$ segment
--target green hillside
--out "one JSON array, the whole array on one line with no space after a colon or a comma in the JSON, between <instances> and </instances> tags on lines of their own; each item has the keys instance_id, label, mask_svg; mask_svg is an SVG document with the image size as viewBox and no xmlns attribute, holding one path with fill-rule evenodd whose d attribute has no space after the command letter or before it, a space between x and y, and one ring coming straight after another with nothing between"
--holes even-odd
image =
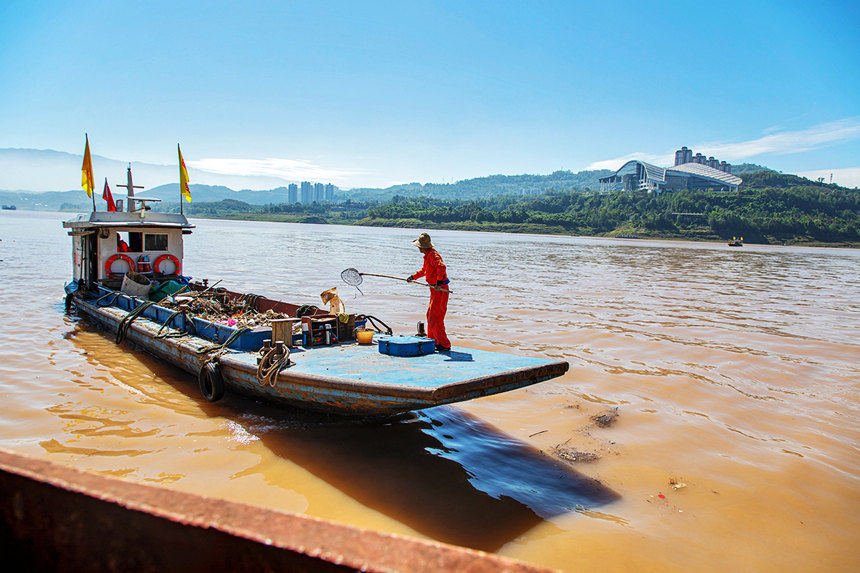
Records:
<instances>
[{"instance_id":1,"label":"green hillside","mask_svg":"<svg viewBox=\"0 0 860 573\"><path fill-rule=\"evenodd\" d=\"M628 236L719 241L742 235L747 242L846 245L860 246L860 191L810 181L796 176L764 171L748 174L739 192L683 191L657 194L643 192L602 194L569 189L549 191L534 196L502 195L470 200L398 195L385 202L351 203L348 207L272 205L253 217L275 220L299 221L313 213L317 222L320 218L329 222L365 225L604 236Z\"/></svg>"},{"instance_id":2,"label":"green hillside","mask_svg":"<svg viewBox=\"0 0 860 573\"><path fill-rule=\"evenodd\" d=\"M568 171L557 171L548 175L496 175L459 181L451 184L415 183L394 186L383 189L355 189L337 193L338 197L350 199L354 201L382 201L391 199L396 196L407 197L431 197L441 199L477 199L500 195L535 195L551 190L575 189L580 190L593 190L599 188L598 179L613 172L607 170L574 172Z\"/></svg>"}]
</instances>

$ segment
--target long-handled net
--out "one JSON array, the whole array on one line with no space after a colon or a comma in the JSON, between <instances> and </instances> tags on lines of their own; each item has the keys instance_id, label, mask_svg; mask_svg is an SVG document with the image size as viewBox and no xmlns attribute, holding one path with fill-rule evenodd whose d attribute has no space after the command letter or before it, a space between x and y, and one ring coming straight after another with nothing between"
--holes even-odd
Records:
<instances>
[{"instance_id":1,"label":"long-handled net","mask_svg":"<svg viewBox=\"0 0 860 573\"><path fill-rule=\"evenodd\" d=\"M435 288L431 285L410 280L400 277L388 275L372 273L362 273L354 268L348 268L341 272L342 281L351 286L355 286L359 291L363 293L358 287L363 281L363 276L372 276L392 279ZM439 289L450 293L446 287L442 287Z\"/></svg>"}]
</instances>

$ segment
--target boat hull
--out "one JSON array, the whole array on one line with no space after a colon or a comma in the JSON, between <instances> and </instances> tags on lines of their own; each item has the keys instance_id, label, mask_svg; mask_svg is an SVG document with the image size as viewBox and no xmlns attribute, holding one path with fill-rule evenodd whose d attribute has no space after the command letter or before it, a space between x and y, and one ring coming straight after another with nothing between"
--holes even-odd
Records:
<instances>
[{"instance_id":1,"label":"boat hull","mask_svg":"<svg viewBox=\"0 0 860 573\"><path fill-rule=\"evenodd\" d=\"M446 352L414 357L396 357L379 353L376 346L350 343L330 346L294 349L290 356L292 364L277 375L272 386L259 382L257 376L258 352L228 349L216 359L225 390L277 403L334 414L360 416L394 414L472 399L517 389L562 375L570 368L567 362L459 348ZM125 339L159 358L197 377L212 355L197 351L213 342L195 335L160 338L156 336L163 325L142 316L129 325ZM128 311L114 306L101 307L96 300L77 297L75 303L78 313L94 320L110 332L116 332Z\"/></svg>"}]
</instances>

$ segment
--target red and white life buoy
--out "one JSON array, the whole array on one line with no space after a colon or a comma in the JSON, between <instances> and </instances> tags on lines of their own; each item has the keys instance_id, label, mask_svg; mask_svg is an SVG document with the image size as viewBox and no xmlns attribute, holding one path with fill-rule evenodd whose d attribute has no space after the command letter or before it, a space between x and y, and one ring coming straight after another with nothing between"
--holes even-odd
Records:
<instances>
[{"instance_id":1,"label":"red and white life buoy","mask_svg":"<svg viewBox=\"0 0 860 573\"><path fill-rule=\"evenodd\" d=\"M166 274L161 271L160 267L161 263L167 260L173 263L175 268L173 274L177 275L181 275L181 263L178 258L171 254L165 254L160 256L154 261L153 265L153 269L155 273L160 274Z\"/></svg>"},{"instance_id":2,"label":"red and white life buoy","mask_svg":"<svg viewBox=\"0 0 860 573\"><path fill-rule=\"evenodd\" d=\"M125 273L116 273L112 271L112 266L115 261L120 260L125 261L129 267L129 271L135 271L135 264L132 258L127 255L118 252L106 260L104 271L105 269L105 275L109 278L117 278L123 275Z\"/></svg>"}]
</instances>

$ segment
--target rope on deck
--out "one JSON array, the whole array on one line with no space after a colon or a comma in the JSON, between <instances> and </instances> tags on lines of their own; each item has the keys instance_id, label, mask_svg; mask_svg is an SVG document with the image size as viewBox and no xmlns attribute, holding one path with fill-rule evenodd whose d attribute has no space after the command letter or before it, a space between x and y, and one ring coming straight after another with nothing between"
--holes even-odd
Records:
<instances>
[{"instance_id":1,"label":"rope on deck","mask_svg":"<svg viewBox=\"0 0 860 573\"><path fill-rule=\"evenodd\" d=\"M289 358L290 354L290 350L281 343L266 350L265 348L261 349L261 356L258 364L256 376L258 383L262 386L276 387L278 374L285 368L293 364Z\"/></svg>"},{"instance_id":2,"label":"rope on deck","mask_svg":"<svg viewBox=\"0 0 860 573\"><path fill-rule=\"evenodd\" d=\"M126 337L131 324L149 307L155 304L153 301L144 301L136 308L128 312L126 316L119 323L115 340L115 344L120 344Z\"/></svg>"},{"instance_id":3,"label":"rope on deck","mask_svg":"<svg viewBox=\"0 0 860 573\"><path fill-rule=\"evenodd\" d=\"M96 300L96 305L100 307L105 307L113 305L117 298L123 294L121 291L111 291ZM104 304L100 302L112 296L111 300Z\"/></svg>"},{"instance_id":4,"label":"rope on deck","mask_svg":"<svg viewBox=\"0 0 860 573\"><path fill-rule=\"evenodd\" d=\"M188 335L188 333L179 329L175 329L173 332L169 331L162 334L162 332L165 328L169 328L168 326L176 316L186 313L181 309L173 312L161 326L155 335L155 338L179 338Z\"/></svg>"},{"instance_id":5,"label":"rope on deck","mask_svg":"<svg viewBox=\"0 0 860 573\"><path fill-rule=\"evenodd\" d=\"M197 354L204 354L212 352L218 352L226 350L229 346L231 344L240 337L251 329L247 327L242 327L237 329L221 344L213 344L202 346L197 349Z\"/></svg>"}]
</instances>

